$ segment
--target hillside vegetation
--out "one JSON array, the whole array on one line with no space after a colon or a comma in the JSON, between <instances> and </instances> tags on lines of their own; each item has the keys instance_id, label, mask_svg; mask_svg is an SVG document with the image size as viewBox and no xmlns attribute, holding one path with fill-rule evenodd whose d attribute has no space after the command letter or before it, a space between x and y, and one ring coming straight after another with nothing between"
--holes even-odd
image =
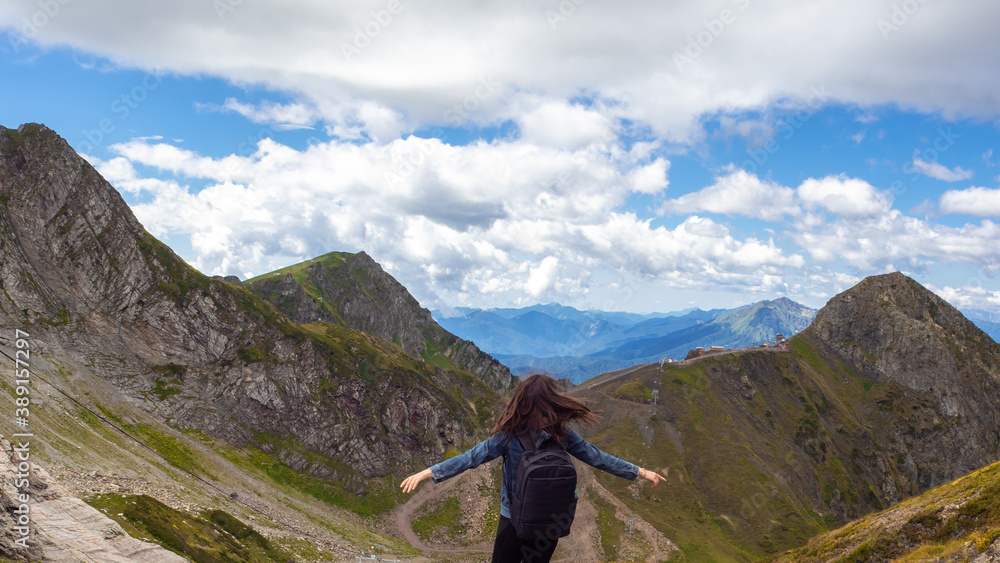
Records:
<instances>
[{"instance_id":1,"label":"hillside vegetation","mask_svg":"<svg viewBox=\"0 0 1000 563\"><path fill-rule=\"evenodd\" d=\"M998 404L998 345L958 319L950 319L938 299L901 275L872 278L818 317L819 324L791 339L788 351L756 351L715 356L666 366L662 372L654 364L620 376L605 374L575 387L571 394L591 400L593 408L604 410L603 422L583 433L599 447L623 458L661 471L667 478L667 488L652 490L597 472L598 480L680 547L688 561L750 561L802 545L815 535L956 478L1000 458L995 421L1000 419ZM866 342L867 356L851 356L860 339L840 336L832 344L825 326L848 312L836 310L845 301L856 307L855 327L880 314L884 335ZM925 330L934 331L955 359L941 358L937 365L903 374L878 368L889 354L919 355L932 341L911 337ZM950 387L948 395L916 384L925 376ZM864 305L869 298L881 302L890 294L889 305L872 310ZM655 406L644 389L660 391ZM958 411L950 398L960 396ZM937 322L929 323L931 311L937 315Z\"/></svg>"},{"instance_id":2,"label":"hillside vegetation","mask_svg":"<svg viewBox=\"0 0 1000 563\"><path fill-rule=\"evenodd\" d=\"M1000 559L1000 492L1000 462L896 505L888 510L869 515L831 532L815 537L805 546L767 560L775 563L843 561L891 561L909 562L939 560L988 562Z\"/></svg>"}]
</instances>

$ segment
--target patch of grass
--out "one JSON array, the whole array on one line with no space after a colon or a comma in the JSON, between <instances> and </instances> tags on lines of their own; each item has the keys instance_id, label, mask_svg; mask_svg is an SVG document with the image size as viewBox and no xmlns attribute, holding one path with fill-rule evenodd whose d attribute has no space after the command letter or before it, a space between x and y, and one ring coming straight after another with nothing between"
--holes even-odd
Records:
<instances>
[{"instance_id":1,"label":"patch of grass","mask_svg":"<svg viewBox=\"0 0 1000 563\"><path fill-rule=\"evenodd\" d=\"M155 395L162 401L173 395L180 393L180 388L175 386L180 384L182 378L186 371L186 367L176 364L171 363L151 367L156 372L163 375L155 379L156 383L151 392Z\"/></svg>"},{"instance_id":2,"label":"patch of grass","mask_svg":"<svg viewBox=\"0 0 1000 563\"><path fill-rule=\"evenodd\" d=\"M172 385L179 385L179 381L175 379L169 380L165 380L161 378L157 378L155 387L150 391L157 396L160 401L166 400L168 398L181 392L180 388Z\"/></svg>"},{"instance_id":3,"label":"patch of grass","mask_svg":"<svg viewBox=\"0 0 1000 563\"><path fill-rule=\"evenodd\" d=\"M869 516L811 540L805 547L790 551L777 560L784 562L837 560L842 562L883 560L906 561L922 561L930 559L942 559L973 547L980 552L988 548L1000 535L1000 462L908 500L888 510ZM958 511L944 511L944 506L960 503Z\"/></svg>"},{"instance_id":4,"label":"patch of grass","mask_svg":"<svg viewBox=\"0 0 1000 563\"><path fill-rule=\"evenodd\" d=\"M492 484L487 481L480 481L478 484L478 490L480 494L489 501L484 521L484 525L482 535L485 537L493 537L498 529L500 514L501 499L502 465L495 463L491 473L493 478Z\"/></svg>"},{"instance_id":5,"label":"patch of grass","mask_svg":"<svg viewBox=\"0 0 1000 563\"><path fill-rule=\"evenodd\" d=\"M152 426L147 424L140 424L126 427L131 433L153 449L172 464L188 472L196 474L211 475L207 473L197 460L195 454L176 438L162 433Z\"/></svg>"},{"instance_id":6,"label":"patch of grass","mask_svg":"<svg viewBox=\"0 0 1000 563\"><path fill-rule=\"evenodd\" d=\"M64 306L62 306L57 314L56 319L47 319L45 318L41 319L42 322L52 327L64 326L68 324L70 315L69 310Z\"/></svg>"},{"instance_id":7,"label":"patch of grass","mask_svg":"<svg viewBox=\"0 0 1000 563\"><path fill-rule=\"evenodd\" d=\"M617 398L640 402L653 402L653 394L652 390L643 385L641 381L635 380L623 384L616 389L612 394Z\"/></svg>"},{"instance_id":8,"label":"patch of grass","mask_svg":"<svg viewBox=\"0 0 1000 563\"><path fill-rule=\"evenodd\" d=\"M429 541L435 533L444 534L447 538L452 539L460 535L464 529L461 517L461 506L458 497L450 496L426 514L417 518L412 521L412 530L425 541Z\"/></svg>"},{"instance_id":9,"label":"patch of grass","mask_svg":"<svg viewBox=\"0 0 1000 563\"><path fill-rule=\"evenodd\" d=\"M787 340L789 347L795 354L799 358L805 361L807 365L818 370L825 371L829 369L826 363L819 356L814 347L809 344L809 342L799 335L795 335Z\"/></svg>"},{"instance_id":10,"label":"patch of grass","mask_svg":"<svg viewBox=\"0 0 1000 563\"><path fill-rule=\"evenodd\" d=\"M449 371L456 371L460 368L445 354L446 349L433 339L426 334L425 330L425 349L420 353L421 357L427 364Z\"/></svg>"},{"instance_id":11,"label":"patch of grass","mask_svg":"<svg viewBox=\"0 0 1000 563\"><path fill-rule=\"evenodd\" d=\"M670 379L674 384L682 386L689 386L701 392L707 392L710 387L709 382L705 375L705 370L706 362L702 361L683 367L677 367L671 364L665 365L665 380Z\"/></svg>"},{"instance_id":12,"label":"patch of grass","mask_svg":"<svg viewBox=\"0 0 1000 563\"><path fill-rule=\"evenodd\" d=\"M286 537L273 539L271 543L278 544L285 550L289 552L294 556L296 561L328 561L332 560L333 555L319 548L315 542L302 539Z\"/></svg>"},{"instance_id":13,"label":"patch of grass","mask_svg":"<svg viewBox=\"0 0 1000 563\"><path fill-rule=\"evenodd\" d=\"M138 242L138 247L148 262L158 264L163 274L156 288L172 297L180 307L191 292L200 289L207 294L212 279L190 266L167 246L147 232Z\"/></svg>"},{"instance_id":14,"label":"patch of grass","mask_svg":"<svg viewBox=\"0 0 1000 563\"><path fill-rule=\"evenodd\" d=\"M248 279L243 282L244 286L256 283L262 280L275 277L275 274L281 275L290 274L294 275L300 273L308 267L318 262L323 264L328 268L336 267L341 264L348 258L355 254L344 252L331 252L312 259L270 272L265 273Z\"/></svg>"},{"instance_id":15,"label":"patch of grass","mask_svg":"<svg viewBox=\"0 0 1000 563\"><path fill-rule=\"evenodd\" d=\"M265 453L256 448L233 449L220 452L225 457L238 466L261 473L278 486L291 488L327 504L349 510L360 516L373 516L386 513L405 499L396 483L390 478L376 478L364 480L365 491L361 493L347 488L345 480L356 476L355 472L345 465L325 458L284 441L264 438L277 450L287 447L314 463L319 463L328 466L338 478L329 480L313 476L303 471L297 471L284 463L274 455Z\"/></svg>"},{"instance_id":16,"label":"patch of grass","mask_svg":"<svg viewBox=\"0 0 1000 563\"><path fill-rule=\"evenodd\" d=\"M174 379L175 378L182 378L186 371L186 366L171 363L152 366L153 370L161 374L165 377Z\"/></svg>"},{"instance_id":17,"label":"patch of grass","mask_svg":"<svg viewBox=\"0 0 1000 563\"><path fill-rule=\"evenodd\" d=\"M114 413L103 406L97 403L97 408L101 411L106 418L115 422L120 426L124 426L124 422Z\"/></svg>"},{"instance_id":18,"label":"patch of grass","mask_svg":"<svg viewBox=\"0 0 1000 563\"><path fill-rule=\"evenodd\" d=\"M613 505L594 491L588 491L588 497L595 509L597 514L596 518L601 545L605 561L617 561L617 552L623 537L627 533L625 523L615 518L615 510Z\"/></svg>"},{"instance_id":19,"label":"patch of grass","mask_svg":"<svg viewBox=\"0 0 1000 563\"><path fill-rule=\"evenodd\" d=\"M177 511L146 495L133 496L110 493L85 497L85 501L117 522L132 536L156 542L165 548L198 563L236 563L291 562L295 560L293 556L226 512L219 510L204 511L200 516Z\"/></svg>"},{"instance_id":20,"label":"patch of grass","mask_svg":"<svg viewBox=\"0 0 1000 563\"><path fill-rule=\"evenodd\" d=\"M244 361L248 363L260 362L265 360L267 356L266 352L259 346L252 346L250 347L241 347L238 353L239 357Z\"/></svg>"}]
</instances>

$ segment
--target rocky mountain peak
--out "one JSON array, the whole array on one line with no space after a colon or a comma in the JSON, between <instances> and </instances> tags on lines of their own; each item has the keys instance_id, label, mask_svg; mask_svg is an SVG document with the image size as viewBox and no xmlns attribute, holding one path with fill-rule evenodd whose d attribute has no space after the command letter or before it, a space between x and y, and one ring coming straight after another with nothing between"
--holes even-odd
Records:
<instances>
[{"instance_id":1,"label":"rocky mountain peak","mask_svg":"<svg viewBox=\"0 0 1000 563\"><path fill-rule=\"evenodd\" d=\"M987 373L1000 373L1000 347L951 305L912 279L899 272L868 277L852 288L832 298L819 312L807 331L810 336L828 345L850 364L860 366L864 375L875 381L893 380L910 389L924 391L940 388L950 388L960 384L963 377L975 377Z\"/></svg>"},{"instance_id":2,"label":"rocky mountain peak","mask_svg":"<svg viewBox=\"0 0 1000 563\"><path fill-rule=\"evenodd\" d=\"M447 369L466 370L474 374L494 390L503 393L511 387L513 379L509 369L468 341L459 338L441 327L404 286L383 269L370 255L363 251L356 254L333 252L247 280L246 287L271 303L297 323L331 322L368 333L395 344L409 354L422 358L430 364Z\"/></svg>"},{"instance_id":3,"label":"rocky mountain peak","mask_svg":"<svg viewBox=\"0 0 1000 563\"><path fill-rule=\"evenodd\" d=\"M4 227L0 253L5 259L0 281L7 292L0 306L7 314L29 322L47 318L56 322L67 322L74 312L85 315L110 313L133 305L154 283L154 276L145 263L138 241L146 233L120 195L54 131L40 124L24 124L16 130L0 127L0 210Z\"/></svg>"}]
</instances>

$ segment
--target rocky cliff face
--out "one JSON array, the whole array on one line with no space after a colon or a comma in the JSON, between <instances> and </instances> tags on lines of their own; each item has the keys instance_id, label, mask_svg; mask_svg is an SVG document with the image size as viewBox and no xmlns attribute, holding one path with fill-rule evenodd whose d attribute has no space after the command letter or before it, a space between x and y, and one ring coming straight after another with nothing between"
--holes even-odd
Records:
<instances>
[{"instance_id":1,"label":"rocky cliff face","mask_svg":"<svg viewBox=\"0 0 1000 563\"><path fill-rule=\"evenodd\" d=\"M920 407L903 414L889 429L891 447L907 457L906 469L902 472L910 493L937 485L997 460L1000 455L1000 346L952 306L899 272L865 279L854 288L836 296L822 309L804 335L822 347L830 357L850 366L868 382L889 387L899 399L909 398L920 402ZM897 400L887 395L885 406L895 407ZM882 409L894 414L894 408Z\"/></svg>"},{"instance_id":2,"label":"rocky cliff face","mask_svg":"<svg viewBox=\"0 0 1000 563\"><path fill-rule=\"evenodd\" d=\"M440 367L470 371L498 392L503 393L511 387L513 379L509 369L471 343L461 339L440 327L427 309L422 308L412 295L364 251L357 254L331 253L306 262L248 280L246 285L255 293L268 300L297 323L305 323L321 321L341 324L395 343L406 352Z\"/></svg>"},{"instance_id":3,"label":"rocky cliff face","mask_svg":"<svg viewBox=\"0 0 1000 563\"><path fill-rule=\"evenodd\" d=\"M177 427L198 429L237 446L256 445L278 454L297 469L325 477L335 476L323 458L344 464L347 474L384 475L438 460L448 446L474 442L481 431L481 420L500 398L478 380L428 365L403 354L392 345L362 332L324 323L299 325L241 286L201 275L143 229L119 194L59 136L43 126L32 124L0 133L0 325L28 330L39 352L83 358L148 410Z\"/></svg>"}]
</instances>

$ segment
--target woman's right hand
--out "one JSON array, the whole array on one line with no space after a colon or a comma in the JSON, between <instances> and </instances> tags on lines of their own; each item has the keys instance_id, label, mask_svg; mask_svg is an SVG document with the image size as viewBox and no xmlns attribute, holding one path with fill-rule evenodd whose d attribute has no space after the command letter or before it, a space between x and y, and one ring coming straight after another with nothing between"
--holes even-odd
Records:
<instances>
[{"instance_id":1,"label":"woman's right hand","mask_svg":"<svg viewBox=\"0 0 1000 563\"><path fill-rule=\"evenodd\" d=\"M661 481L666 481L665 477L656 472L652 471L643 468L639 468L639 476L652 482L652 488L656 488Z\"/></svg>"},{"instance_id":2,"label":"woman's right hand","mask_svg":"<svg viewBox=\"0 0 1000 563\"><path fill-rule=\"evenodd\" d=\"M416 489L420 482L432 477L431 471L429 468L408 477L400 484L403 493L408 493Z\"/></svg>"}]
</instances>

